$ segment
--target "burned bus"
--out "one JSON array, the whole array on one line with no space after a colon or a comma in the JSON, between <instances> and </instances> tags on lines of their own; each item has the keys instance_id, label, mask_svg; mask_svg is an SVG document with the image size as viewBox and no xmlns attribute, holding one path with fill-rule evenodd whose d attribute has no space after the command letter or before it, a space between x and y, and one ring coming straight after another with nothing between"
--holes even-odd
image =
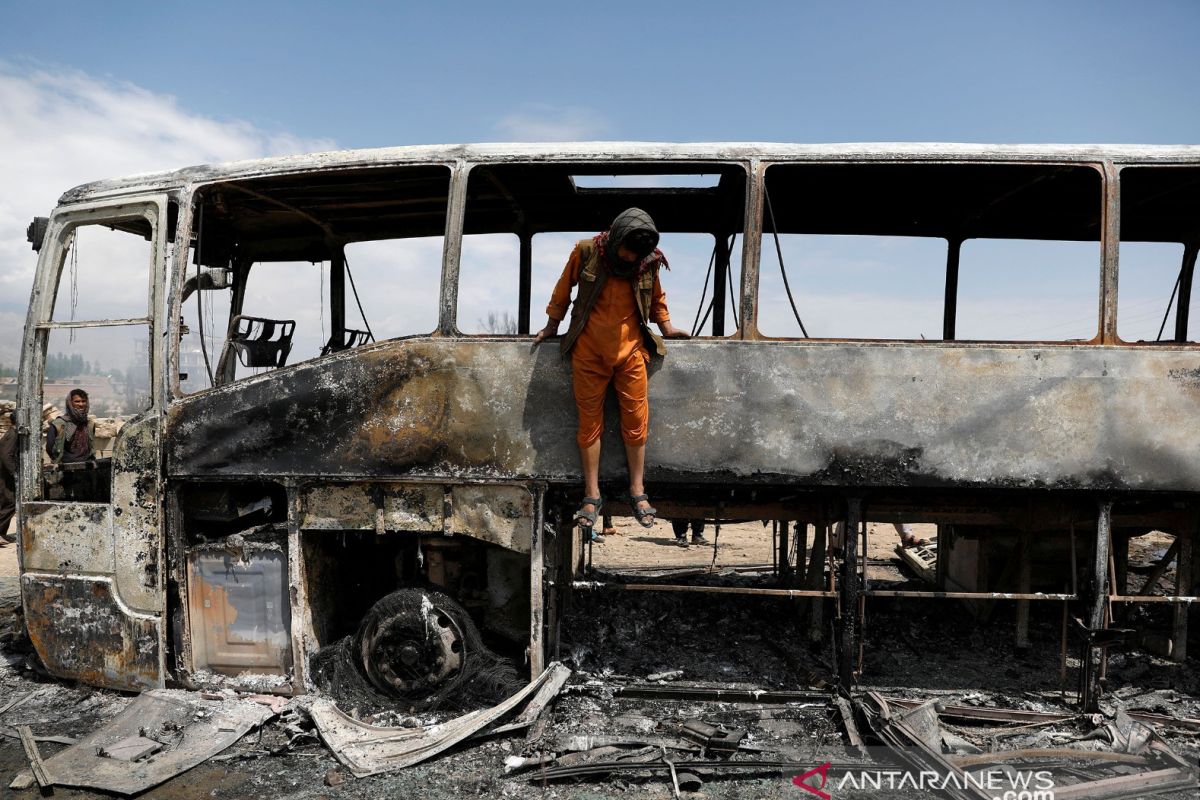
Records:
<instances>
[{"instance_id":1,"label":"burned bus","mask_svg":"<svg viewBox=\"0 0 1200 800\"><path fill-rule=\"evenodd\" d=\"M575 240L605 229L619 210L640 206L657 221L672 269L662 275L675 320L694 332L651 363L647 487L664 517L774 521L776 559L770 579L733 591L802 599L834 624L839 680L852 685L861 667L863 613L871 597L943 596L1069 606L1090 657L1122 604L1155 603L1171 616L1173 656L1185 655L1200 477L1200 350L1190 333L1190 298L1200 233L1200 147L589 143L408 147L263 159L92 183L71 190L29 232L39 260L24 333L18 402L21 589L29 634L46 669L60 677L113 688L247 686L293 695L313 689L338 652L376 689L401 697L454 691L466 675L504 663L537 675L559 647L561 617L578 592L620 589L610 581L584 580L586 543L570 523L581 492L570 369L553 341L533 347L531 329ZM60 401L46 368L65 353L101 365L120 427L106 452L83 465L44 464L43 406ZM929 592L874 588L862 564L867 521L936 524L940 544ZM1153 529L1174 536L1175 589L1133 591L1124 560L1130 540ZM600 472L613 497L625 474L612 408ZM1039 556L1062 558L1049 578L1028 565ZM706 586L642 583L638 589L704 591ZM1013 569L985 569L988 553L1011 557Z\"/></svg>"}]
</instances>

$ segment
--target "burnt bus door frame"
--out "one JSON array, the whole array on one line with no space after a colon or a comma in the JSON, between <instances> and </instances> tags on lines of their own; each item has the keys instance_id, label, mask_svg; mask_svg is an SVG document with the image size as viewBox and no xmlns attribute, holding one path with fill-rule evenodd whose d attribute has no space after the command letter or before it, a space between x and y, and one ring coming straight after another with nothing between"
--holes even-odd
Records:
<instances>
[{"instance_id":1,"label":"burnt bus door frame","mask_svg":"<svg viewBox=\"0 0 1200 800\"><path fill-rule=\"evenodd\" d=\"M21 540L18 555L23 601L30 638L48 670L55 675L109 688L137 690L164 686L165 594L160 572L162 562L160 436L163 344L160 334L168 202L164 194L145 194L59 208L53 213L39 256L23 340L18 399L19 464L17 516ZM44 373L51 330L144 326L147 331L151 398L149 407L125 424L113 443L110 502L48 501L43 497L41 412ZM149 223L151 260L146 265L147 312L145 317L55 323L53 313L60 280L75 230L83 226L113 224L136 219Z\"/></svg>"}]
</instances>

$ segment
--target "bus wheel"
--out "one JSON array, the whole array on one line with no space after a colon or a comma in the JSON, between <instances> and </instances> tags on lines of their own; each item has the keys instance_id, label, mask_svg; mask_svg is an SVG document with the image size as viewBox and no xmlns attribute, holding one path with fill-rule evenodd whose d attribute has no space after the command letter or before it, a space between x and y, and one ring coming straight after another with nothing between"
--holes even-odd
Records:
<instances>
[{"instance_id":1,"label":"bus wheel","mask_svg":"<svg viewBox=\"0 0 1200 800\"><path fill-rule=\"evenodd\" d=\"M415 589L403 589L385 596L368 611L354 637L352 652L359 658L363 671L374 686L385 694L413 699L429 694L442 694L463 679L467 644L474 632L473 623L459 604L442 593Z\"/></svg>"}]
</instances>

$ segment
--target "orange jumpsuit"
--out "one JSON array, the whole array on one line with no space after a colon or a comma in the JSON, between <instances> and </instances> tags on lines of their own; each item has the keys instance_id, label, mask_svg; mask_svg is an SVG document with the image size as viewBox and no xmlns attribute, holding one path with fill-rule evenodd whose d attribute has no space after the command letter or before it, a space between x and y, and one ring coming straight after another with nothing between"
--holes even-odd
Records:
<instances>
[{"instance_id":1,"label":"orange jumpsuit","mask_svg":"<svg viewBox=\"0 0 1200 800\"><path fill-rule=\"evenodd\" d=\"M577 444L584 449L600 439L603 427L603 410L605 393L610 382L615 384L619 402L622 440L627 444L636 445L646 443L648 427L647 365L649 358L642 335L632 280L620 278L609 274L581 332L572 349L573 388L578 412ZM577 245L555 287L547 311L549 318L560 321L566 317L572 288L577 285L583 265ZM656 273L652 291L651 322L660 324L669 321L669 314L661 284Z\"/></svg>"}]
</instances>

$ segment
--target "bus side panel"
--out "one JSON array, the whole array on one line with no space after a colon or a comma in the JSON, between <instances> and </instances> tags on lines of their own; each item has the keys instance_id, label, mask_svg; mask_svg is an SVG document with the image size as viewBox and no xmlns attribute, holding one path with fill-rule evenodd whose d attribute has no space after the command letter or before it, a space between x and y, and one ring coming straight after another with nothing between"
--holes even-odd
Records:
<instances>
[{"instance_id":1,"label":"bus side panel","mask_svg":"<svg viewBox=\"0 0 1200 800\"><path fill-rule=\"evenodd\" d=\"M38 502L25 504L25 525L22 536L23 592L27 628L37 652L52 674L118 690L162 686L163 633L161 623L165 596L159 577L161 538L157 492L158 417L150 415L132 421L120 430L112 459L112 504L81 502Z\"/></svg>"},{"instance_id":2,"label":"bus side panel","mask_svg":"<svg viewBox=\"0 0 1200 800\"><path fill-rule=\"evenodd\" d=\"M1200 398L1195 351L1138 347L698 341L671 343L667 357L650 364L651 437L647 447L647 478L654 481L800 484L814 486L898 486L1200 491ZM165 448L168 472L174 476L347 476L455 475L478 478L578 480L570 370L553 344L532 350L526 341L423 340L383 342L192 396L170 407ZM620 475L623 459L613 410L608 409L602 474Z\"/></svg>"},{"instance_id":3,"label":"bus side panel","mask_svg":"<svg viewBox=\"0 0 1200 800\"><path fill-rule=\"evenodd\" d=\"M139 614L124 606L114 592L111 579L98 577L73 577L27 572L21 577L27 624L31 641L49 672L59 677L81 681L90 685L125 690L139 690L162 686L161 674L160 623L158 618Z\"/></svg>"}]
</instances>

